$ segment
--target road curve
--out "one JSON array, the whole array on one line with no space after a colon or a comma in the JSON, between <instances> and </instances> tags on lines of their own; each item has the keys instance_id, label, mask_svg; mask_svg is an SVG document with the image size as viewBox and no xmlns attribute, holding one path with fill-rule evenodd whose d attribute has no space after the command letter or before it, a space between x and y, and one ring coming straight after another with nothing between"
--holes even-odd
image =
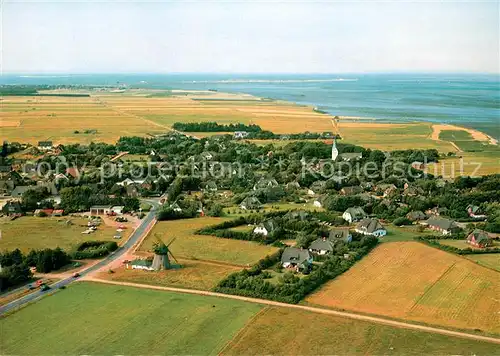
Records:
<instances>
[{"instance_id":1,"label":"road curve","mask_svg":"<svg viewBox=\"0 0 500 356\"><path fill-rule=\"evenodd\" d=\"M175 292L227 298L232 299L272 306L281 307L304 310L317 313L331 315L353 319L381 324L397 327L439 334L456 337L464 338L493 343L500 344L500 339L493 337L479 335L433 327L409 323L371 316L316 307L278 302L264 299L253 298L207 291L149 285L126 282L113 281L87 277L81 281L89 281L110 284L141 288Z\"/></svg>"},{"instance_id":2,"label":"road curve","mask_svg":"<svg viewBox=\"0 0 500 356\"><path fill-rule=\"evenodd\" d=\"M134 247L135 244L141 240L144 235L148 233L151 227L156 221L156 208L158 204L152 200L148 202L153 203L153 207L149 213L143 218L139 226L134 230L129 238L124 245L120 247L115 251L99 262L79 272L82 278L87 275L109 264L118 259ZM44 291L36 291L18 299L4 305L0 307L0 316L8 312L23 306L24 305L39 299L44 296L52 293L56 289L66 286L76 280L74 277L68 277L57 282L51 285L51 289Z\"/></svg>"}]
</instances>

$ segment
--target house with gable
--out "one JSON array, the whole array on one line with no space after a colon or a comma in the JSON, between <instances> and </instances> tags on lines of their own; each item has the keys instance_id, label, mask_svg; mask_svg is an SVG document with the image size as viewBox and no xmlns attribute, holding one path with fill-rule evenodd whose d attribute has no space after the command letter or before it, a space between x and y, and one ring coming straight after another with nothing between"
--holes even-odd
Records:
<instances>
[{"instance_id":1,"label":"house with gable","mask_svg":"<svg viewBox=\"0 0 500 356\"><path fill-rule=\"evenodd\" d=\"M309 251L314 254L320 255L324 255L331 254L334 249L334 243L330 240L324 237L323 238L319 238L315 240L311 243L309 247Z\"/></svg>"},{"instance_id":2,"label":"house with gable","mask_svg":"<svg viewBox=\"0 0 500 356\"><path fill-rule=\"evenodd\" d=\"M435 216L433 216L426 221L421 224L426 225L432 230L441 232L444 235L449 235L453 233L457 232L461 229L460 228L454 221L448 219Z\"/></svg>"},{"instance_id":3,"label":"house with gable","mask_svg":"<svg viewBox=\"0 0 500 356\"><path fill-rule=\"evenodd\" d=\"M277 229L277 225L275 220L271 219L269 219L259 224L254 228L253 233L256 234L260 234L266 236L271 233Z\"/></svg>"},{"instance_id":4,"label":"house with gable","mask_svg":"<svg viewBox=\"0 0 500 356\"><path fill-rule=\"evenodd\" d=\"M385 236L387 233L386 229L381 224L378 219L370 218L366 218L364 219L363 219L356 225L355 230L357 232L366 235L381 237Z\"/></svg>"},{"instance_id":5,"label":"house with gable","mask_svg":"<svg viewBox=\"0 0 500 356\"><path fill-rule=\"evenodd\" d=\"M342 218L346 221L350 223L361 220L362 219L367 217L368 216L364 210L360 207L353 207L346 209L342 216Z\"/></svg>"},{"instance_id":6,"label":"house with gable","mask_svg":"<svg viewBox=\"0 0 500 356\"><path fill-rule=\"evenodd\" d=\"M240 208L246 210L250 210L259 209L262 205L258 198L251 196L247 196L240 204Z\"/></svg>"},{"instance_id":7,"label":"house with gable","mask_svg":"<svg viewBox=\"0 0 500 356\"><path fill-rule=\"evenodd\" d=\"M482 211L480 207L475 205L468 205L466 209L467 213L468 213L469 217L476 219L484 219L487 217L486 215L482 213Z\"/></svg>"},{"instance_id":8,"label":"house with gable","mask_svg":"<svg viewBox=\"0 0 500 356\"><path fill-rule=\"evenodd\" d=\"M480 248L484 248L493 246L493 241L488 234L484 231L479 229L474 229L467 237L466 242L471 245Z\"/></svg>"},{"instance_id":9,"label":"house with gable","mask_svg":"<svg viewBox=\"0 0 500 356\"><path fill-rule=\"evenodd\" d=\"M283 252L281 258L281 263L284 268L292 268L297 270L295 271L302 271L309 270L313 262L313 258L309 251L305 249L301 249L293 247L287 247Z\"/></svg>"}]
</instances>

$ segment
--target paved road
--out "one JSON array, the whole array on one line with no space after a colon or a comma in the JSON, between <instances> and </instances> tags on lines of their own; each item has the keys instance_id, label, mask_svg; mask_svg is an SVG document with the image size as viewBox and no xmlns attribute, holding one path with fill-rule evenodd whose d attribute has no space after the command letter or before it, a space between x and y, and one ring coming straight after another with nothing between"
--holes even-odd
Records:
<instances>
[{"instance_id":1,"label":"paved road","mask_svg":"<svg viewBox=\"0 0 500 356\"><path fill-rule=\"evenodd\" d=\"M125 244L119 248L114 252L99 262L79 272L82 277L107 265L118 259L134 247L134 246L143 236L149 229L151 225L155 223L157 202L148 200L148 202L153 203L153 208L143 219L138 227L131 235ZM54 290L67 285L76 280L72 277L68 277L57 282L51 285L51 289L44 291L36 291L0 307L0 315L22 306L28 303L36 300L47 294L50 294Z\"/></svg>"},{"instance_id":2,"label":"paved road","mask_svg":"<svg viewBox=\"0 0 500 356\"><path fill-rule=\"evenodd\" d=\"M440 334L450 336L464 338L493 343L500 344L500 339L498 338L450 330L434 327L409 323L377 317L322 308L296 304L290 304L263 299L253 298L235 295L231 295L214 292L171 287L167 287L116 281L98 279L96 278L88 277L83 280L132 287L158 290L218 297L241 300L243 301L273 306L304 310L321 314L331 315L392 326L400 328L404 328L421 331Z\"/></svg>"}]
</instances>

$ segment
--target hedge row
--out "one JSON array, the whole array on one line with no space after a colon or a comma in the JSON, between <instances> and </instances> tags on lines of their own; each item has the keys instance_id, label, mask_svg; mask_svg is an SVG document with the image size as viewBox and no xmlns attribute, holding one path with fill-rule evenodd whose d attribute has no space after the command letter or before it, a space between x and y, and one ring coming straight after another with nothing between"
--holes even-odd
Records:
<instances>
[{"instance_id":1,"label":"hedge row","mask_svg":"<svg viewBox=\"0 0 500 356\"><path fill-rule=\"evenodd\" d=\"M273 284L266 280L267 276L264 270L279 262L283 249L271 256L267 256L249 269L245 269L239 272L233 273L220 282L213 290L217 292L236 295L273 300L288 303L297 303L307 295L315 290L328 281L345 272L360 259L371 251L378 244L378 239L373 237L364 237L361 242L351 244L353 250L351 250L351 258L346 259L339 255L332 255L320 266L315 269L308 275L302 278L291 278L292 282L288 283L285 281L279 284Z\"/></svg>"},{"instance_id":2,"label":"hedge row","mask_svg":"<svg viewBox=\"0 0 500 356\"><path fill-rule=\"evenodd\" d=\"M72 258L77 260L82 259L93 259L103 257L118 249L118 244L114 241L109 242L103 241L85 241L78 245L75 250L71 255Z\"/></svg>"}]
</instances>

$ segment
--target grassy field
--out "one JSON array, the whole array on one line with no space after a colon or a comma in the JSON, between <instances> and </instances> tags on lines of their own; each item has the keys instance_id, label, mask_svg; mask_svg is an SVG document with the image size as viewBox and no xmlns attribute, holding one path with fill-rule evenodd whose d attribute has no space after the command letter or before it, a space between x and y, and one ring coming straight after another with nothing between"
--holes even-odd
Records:
<instances>
[{"instance_id":1,"label":"grassy field","mask_svg":"<svg viewBox=\"0 0 500 356\"><path fill-rule=\"evenodd\" d=\"M478 265L464 258L415 242L395 242L381 245L344 274L327 284L317 292L306 299L308 303L374 314L463 329L478 329L493 333L500 333L500 326L497 313L499 309L498 291L500 287L500 275L496 272Z\"/></svg>"},{"instance_id":2,"label":"grassy field","mask_svg":"<svg viewBox=\"0 0 500 356\"><path fill-rule=\"evenodd\" d=\"M115 355L164 354L217 354L232 337L260 310L262 306L233 300L124 287L79 282L1 320L2 340L2 354L30 355L111 354Z\"/></svg>"},{"instance_id":3,"label":"grassy field","mask_svg":"<svg viewBox=\"0 0 500 356\"><path fill-rule=\"evenodd\" d=\"M461 150L466 151L498 151L497 147L491 145L486 142L482 142L475 140L471 133L467 131L463 130L444 130L439 133L439 140L454 142Z\"/></svg>"},{"instance_id":4,"label":"grassy field","mask_svg":"<svg viewBox=\"0 0 500 356\"><path fill-rule=\"evenodd\" d=\"M494 269L500 272L500 255L498 254L478 254L474 255L466 255L465 257L470 260L475 262L480 265L483 266L493 269Z\"/></svg>"},{"instance_id":5,"label":"grassy field","mask_svg":"<svg viewBox=\"0 0 500 356\"><path fill-rule=\"evenodd\" d=\"M209 290L216 286L218 282L234 272L240 271L242 267L237 267L221 264L210 263L199 261L178 259L182 267L163 271L153 272L139 270L127 269L123 266L114 270L115 273L102 272L99 277L100 278L118 281L123 281L135 283L185 288L203 290Z\"/></svg>"},{"instance_id":6,"label":"grassy field","mask_svg":"<svg viewBox=\"0 0 500 356\"><path fill-rule=\"evenodd\" d=\"M440 242L439 243L443 245L446 245L462 249L468 248L480 250L486 250L482 248L476 247L466 243L466 240L465 240L443 239L438 241ZM500 243L498 241L494 241L493 244L492 248L500 247ZM500 256L499 254L499 258L500 260Z\"/></svg>"},{"instance_id":7,"label":"grassy field","mask_svg":"<svg viewBox=\"0 0 500 356\"><path fill-rule=\"evenodd\" d=\"M247 98L241 94L170 92L166 95L152 91L142 90L119 94L101 93L92 93L90 97L14 97L4 98L0 115L3 136L10 141L14 141L34 143L40 140L50 139L58 143L86 143L94 141L114 142L121 136L156 134L168 131L174 122L190 122L215 121L226 124L233 123L258 124L264 129L279 133L296 133L308 131L315 132L332 131L330 116L315 112L312 107L304 106L278 101L261 101L251 97ZM340 132L345 141L376 149L435 148L443 152L456 151L449 142L433 140L430 136L432 131L430 123L397 124L381 123L370 120L340 120ZM98 130L96 134L83 134L86 129ZM381 135L388 139L380 140Z\"/></svg>"},{"instance_id":8,"label":"grassy field","mask_svg":"<svg viewBox=\"0 0 500 356\"><path fill-rule=\"evenodd\" d=\"M267 308L249 323L228 345L222 352L222 355L323 355L329 354L344 355L442 355L465 354L490 355L495 354L497 350L497 345L417 331L402 329L332 316L310 313L305 311L280 308Z\"/></svg>"},{"instance_id":9,"label":"grassy field","mask_svg":"<svg viewBox=\"0 0 500 356\"><path fill-rule=\"evenodd\" d=\"M455 157L450 157L445 159L441 159L440 162L428 164L425 171L436 176L440 175L446 178L454 178L462 175L477 176L500 173L500 151L484 151L482 152L462 152Z\"/></svg>"},{"instance_id":10,"label":"grassy field","mask_svg":"<svg viewBox=\"0 0 500 356\"><path fill-rule=\"evenodd\" d=\"M168 241L176 236L176 240L171 246L172 251L176 258L180 258L192 260L206 260L244 266L252 264L269 254L271 254L278 249L252 242L220 238L204 235L195 235L194 232L202 227L219 223L228 219L222 218L203 217L199 218L165 221L158 222L153 229L140 246L140 251L151 251L152 245L156 240L156 236L161 237L164 241Z\"/></svg>"},{"instance_id":11,"label":"grassy field","mask_svg":"<svg viewBox=\"0 0 500 356\"><path fill-rule=\"evenodd\" d=\"M18 248L24 252L34 249L52 248L59 247L68 250L80 242L91 240L98 240L115 241L119 242L124 241L131 231L130 227L122 233L122 240L113 239L116 230L112 227L108 226L103 223L98 227L97 231L91 234L82 234L87 228L87 219L83 218L65 217L22 217L15 220L9 220L5 218L0 219L0 228L2 232L2 237L0 240L0 250L10 250ZM65 224L69 219L72 223L71 225Z\"/></svg>"}]
</instances>

